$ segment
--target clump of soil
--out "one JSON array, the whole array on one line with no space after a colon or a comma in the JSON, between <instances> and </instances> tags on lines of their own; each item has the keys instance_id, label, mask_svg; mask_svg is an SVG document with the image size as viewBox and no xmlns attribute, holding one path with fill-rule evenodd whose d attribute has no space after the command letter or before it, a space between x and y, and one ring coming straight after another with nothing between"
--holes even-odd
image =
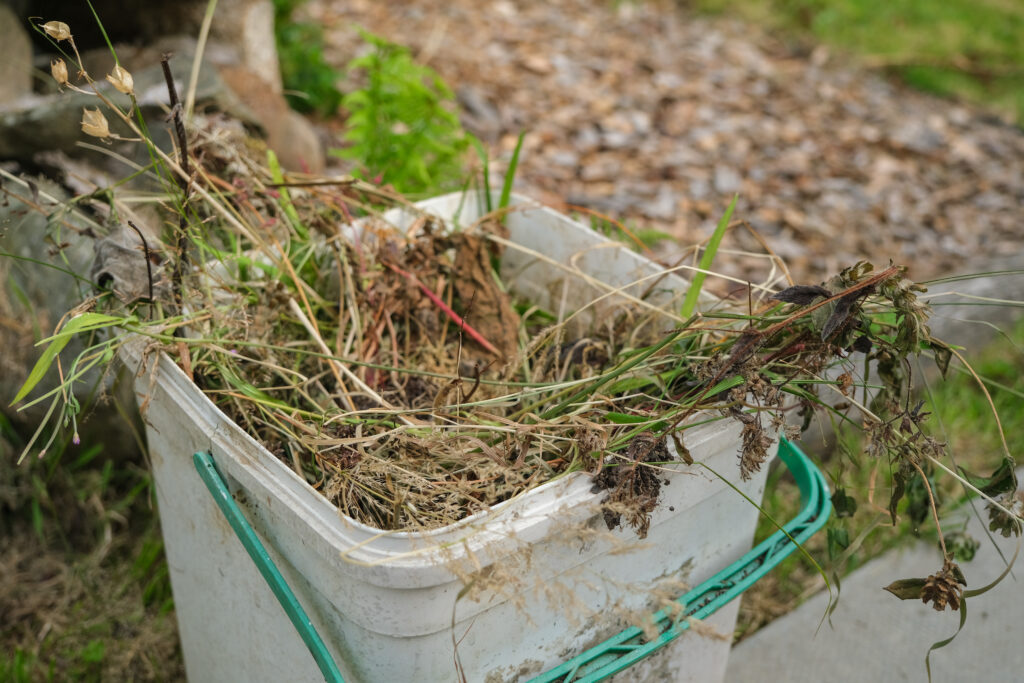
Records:
<instances>
[{"instance_id":1,"label":"clump of soil","mask_svg":"<svg viewBox=\"0 0 1024 683\"><path fill-rule=\"evenodd\" d=\"M603 516L609 529L614 529L621 525L623 516L641 539L646 538L651 523L651 514L656 507L662 483L658 470L652 467L645 467L644 464L663 464L676 460L668 450L665 438L657 439L650 435L644 434L633 439L620 463L616 466L603 468L594 478L594 490L608 490Z\"/></svg>"}]
</instances>

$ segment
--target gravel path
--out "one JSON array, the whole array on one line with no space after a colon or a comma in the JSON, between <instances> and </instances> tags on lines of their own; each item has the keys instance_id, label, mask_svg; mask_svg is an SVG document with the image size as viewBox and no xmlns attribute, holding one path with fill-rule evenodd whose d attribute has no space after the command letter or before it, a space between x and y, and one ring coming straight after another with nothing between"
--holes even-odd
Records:
<instances>
[{"instance_id":1,"label":"gravel path","mask_svg":"<svg viewBox=\"0 0 1024 683\"><path fill-rule=\"evenodd\" d=\"M466 126L506 159L520 130L527 131L516 189L560 208L573 203L609 213L636 226L664 230L677 239L660 247L666 259L678 258L685 246L705 238L735 192L741 194L736 216L746 219L801 279L819 279L864 257L881 266L891 259L911 266L911 277L922 279L966 269L966 254L976 263L990 256L1018 253L1024 238L1024 133L972 108L913 92L866 72L837 65L823 48L799 56L746 24L690 16L670 3L590 2L582 0L479 3L473 0L424 0L416 3L362 0L312 0L305 10L327 27L329 58L343 65L358 46L357 25L411 47L418 58L434 67L458 93ZM754 279L764 275L766 262L735 257L719 266ZM736 229L725 246L764 253L748 231Z\"/></svg>"}]
</instances>

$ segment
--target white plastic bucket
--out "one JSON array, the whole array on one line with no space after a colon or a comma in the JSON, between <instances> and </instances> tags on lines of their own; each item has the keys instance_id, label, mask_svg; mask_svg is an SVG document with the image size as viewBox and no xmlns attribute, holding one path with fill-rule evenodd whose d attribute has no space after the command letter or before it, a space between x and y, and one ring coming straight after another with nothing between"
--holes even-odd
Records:
<instances>
[{"instance_id":1,"label":"white plastic bucket","mask_svg":"<svg viewBox=\"0 0 1024 683\"><path fill-rule=\"evenodd\" d=\"M592 492L588 474L568 475L456 524L426 533L380 532L348 518L217 409L167 356L153 355L135 383L139 401L150 399L145 419L162 526L187 672L191 683L233 681L313 681L322 679L313 659L196 473L190 456L197 451L210 451L235 497L329 647L347 682L457 681L456 656L468 682L527 680L629 626L628 611L661 608L650 591L676 579L698 584L740 557L751 545L757 514L756 508L700 466L669 467L647 539L639 542L632 530L608 532L597 506L604 494ZM519 199L507 220L511 240L563 264L572 261L595 278L616 287L658 270L656 265L558 213ZM651 659L619 676L624 680L714 681L723 678L738 603L734 602L708 621L725 639L691 629ZM511 282L546 306L568 294L568 305L576 307L607 291L593 282L565 281L568 272L509 248L502 260ZM759 501L767 470L740 484L738 474L739 428L733 421L723 420L689 428L684 437L693 458L730 477L747 496ZM445 220L457 212L464 224L478 216L474 200L451 194L420 205ZM460 596L466 575L475 574L481 586L504 573L517 579L513 596L489 590ZM657 285L668 299L681 295L686 284L670 274ZM121 355L133 369L143 362L143 346L127 345ZM639 296L651 280L632 289ZM601 306L615 306L615 297L608 297Z\"/></svg>"}]
</instances>

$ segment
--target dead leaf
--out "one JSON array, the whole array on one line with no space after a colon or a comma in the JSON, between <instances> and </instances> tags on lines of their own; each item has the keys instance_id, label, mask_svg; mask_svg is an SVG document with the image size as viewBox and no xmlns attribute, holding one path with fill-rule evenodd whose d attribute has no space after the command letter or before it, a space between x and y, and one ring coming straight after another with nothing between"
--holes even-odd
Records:
<instances>
[{"instance_id":1,"label":"dead leaf","mask_svg":"<svg viewBox=\"0 0 1024 683\"><path fill-rule=\"evenodd\" d=\"M909 578L895 581L883 588L901 600L916 599L920 599L922 590L926 583L926 579L920 578Z\"/></svg>"},{"instance_id":2,"label":"dead leaf","mask_svg":"<svg viewBox=\"0 0 1024 683\"><path fill-rule=\"evenodd\" d=\"M840 298L836 301L832 313L826 322L821 332L821 339L826 340L847 321L853 305L864 293L861 289Z\"/></svg>"},{"instance_id":3,"label":"dead leaf","mask_svg":"<svg viewBox=\"0 0 1024 683\"><path fill-rule=\"evenodd\" d=\"M779 301L801 305L808 305L818 298L827 298L833 295L831 292L823 287L817 286L796 285L783 290L775 294L771 298Z\"/></svg>"},{"instance_id":4,"label":"dead leaf","mask_svg":"<svg viewBox=\"0 0 1024 683\"><path fill-rule=\"evenodd\" d=\"M934 355L935 363L944 379L945 379L952 356L952 348L940 341L930 337L928 341Z\"/></svg>"}]
</instances>

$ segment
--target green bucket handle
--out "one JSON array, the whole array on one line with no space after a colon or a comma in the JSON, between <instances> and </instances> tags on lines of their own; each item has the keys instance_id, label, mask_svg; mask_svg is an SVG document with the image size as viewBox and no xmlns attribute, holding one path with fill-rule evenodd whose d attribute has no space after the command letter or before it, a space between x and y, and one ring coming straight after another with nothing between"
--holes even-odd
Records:
<instances>
[{"instance_id":1,"label":"green bucket handle","mask_svg":"<svg viewBox=\"0 0 1024 683\"><path fill-rule=\"evenodd\" d=\"M796 517L725 569L677 599L683 610L670 616L663 610L653 614L652 621L660 632L656 638L649 641L641 629L632 627L535 678L529 683L591 683L603 680L638 662L674 640L690 627L690 618L702 619L709 616L746 590L808 539L825 524L831 513L831 500L824 476L799 448L784 438L779 443L779 456L795 478L801 492L802 506Z\"/></svg>"},{"instance_id":2,"label":"green bucket handle","mask_svg":"<svg viewBox=\"0 0 1024 683\"><path fill-rule=\"evenodd\" d=\"M602 680L638 662L672 641L689 628L690 618L704 619L741 594L808 539L825 524L831 513L831 503L827 484L822 474L801 450L786 439L781 439L778 451L780 457L795 478L801 492L802 506L797 516L728 567L677 599L683 610L668 614L663 610L651 616L660 633L656 638L648 640L641 629L632 627L535 678L529 683L591 683ZM195 466L214 499L307 646L328 683L344 683L341 673L312 623L232 497L210 454L198 451L193 457Z\"/></svg>"},{"instance_id":3,"label":"green bucket handle","mask_svg":"<svg viewBox=\"0 0 1024 683\"><path fill-rule=\"evenodd\" d=\"M308 616L276 566L250 524L246 520L227 487L210 454L205 452L197 452L193 456L195 466L214 499L260 572L313 656L327 683L344 683L341 673Z\"/></svg>"}]
</instances>

